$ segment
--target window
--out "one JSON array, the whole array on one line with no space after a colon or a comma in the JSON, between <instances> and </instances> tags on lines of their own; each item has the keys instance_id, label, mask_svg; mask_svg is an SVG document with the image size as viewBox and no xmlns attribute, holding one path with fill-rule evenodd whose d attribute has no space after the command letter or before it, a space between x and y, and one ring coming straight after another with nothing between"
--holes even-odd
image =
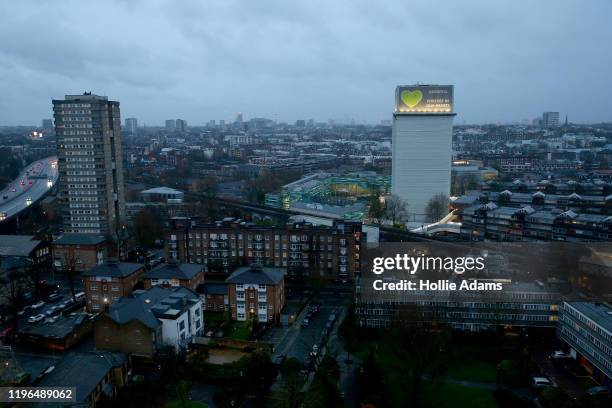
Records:
<instances>
[{"instance_id":1,"label":"window","mask_svg":"<svg viewBox=\"0 0 612 408\"><path fill-rule=\"evenodd\" d=\"M179 331L183 331L185 328L185 322L184 320L180 322L179 325Z\"/></svg>"}]
</instances>

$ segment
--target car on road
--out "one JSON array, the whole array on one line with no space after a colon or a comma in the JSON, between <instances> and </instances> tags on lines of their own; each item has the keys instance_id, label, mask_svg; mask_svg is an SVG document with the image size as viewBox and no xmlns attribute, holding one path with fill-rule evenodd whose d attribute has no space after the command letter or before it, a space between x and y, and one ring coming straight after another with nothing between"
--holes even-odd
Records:
<instances>
[{"instance_id":1,"label":"car on road","mask_svg":"<svg viewBox=\"0 0 612 408\"><path fill-rule=\"evenodd\" d=\"M34 315L29 317L28 320L29 323L35 323L40 321L44 319L45 317L45 315L43 314L37 314L39 315Z\"/></svg>"},{"instance_id":2,"label":"car on road","mask_svg":"<svg viewBox=\"0 0 612 408\"><path fill-rule=\"evenodd\" d=\"M556 387L556 385L552 380L545 376L536 376L532 377L532 382L531 384L533 388L539 388Z\"/></svg>"},{"instance_id":3,"label":"car on road","mask_svg":"<svg viewBox=\"0 0 612 408\"><path fill-rule=\"evenodd\" d=\"M63 296L60 294L56 292L52 292L47 298L47 301L51 303L54 303L62 299Z\"/></svg>"},{"instance_id":4,"label":"car on road","mask_svg":"<svg viewBox=\"0 0 612 408\"><path fill-rule=\"evenodd\" d=\"M31 308L35 310L40 308L44 306L46 302L42 301L42 300L37 302L32 305L31 304Z\"/></svg>"},{"instance_id":5,"label":"car on road","mask_svg":"<svg viewBox=\"0 0 612 408\"><path fill-rule=\"evenodd\" d=\"M557 350L552 353L551 353L549 357L552 359L567 359L572 357L568 354L562 351Z\"/></svg>"},{"instance_id":6,"label":"car on road","mask_svg":"<svg viewBox=\"0 0 612 408\"><path fill-rule=\"evenodd\" d=\"M85 300L85 293L83 292L79 292L74 295L74 298L77 302Z\"/></svg>"},{"instance_id":7,"label":"car on road","mask_svg":"<svg viewBox=\"0 0 612 408\"><path fill-rule=\"evenodd\" d=\"M597 386L591 388L587 390L587 394L593 396L597 396L610 395L610 389L604 386Z\"/></svg>"},{"instance_id":8,"label":"car on road","mask_svg":"<svg viewBox=\"0 0 612 408\"><path fill-rule=\"evenodd\" d=\"M0 212L0 221L2 221L6 219L7 217L7 213L3 212Z\"/></svg>"},{"instance_id":9,"label":"car on road","mask_svg":"<svg viewBox=\"0 0 612 408\"><path fill-rule=\"evenodd\" d=\"M309 326L310 322L311 321L307 318L304 318L301 324L302 327L304 328Z\"/></svg>"}]
</instances>

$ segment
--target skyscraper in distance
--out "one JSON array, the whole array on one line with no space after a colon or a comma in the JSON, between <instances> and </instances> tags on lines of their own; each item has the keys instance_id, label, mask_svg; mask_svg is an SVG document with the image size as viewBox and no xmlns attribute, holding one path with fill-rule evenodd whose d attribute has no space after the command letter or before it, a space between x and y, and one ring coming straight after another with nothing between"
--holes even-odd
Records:
<instances>
[{"instance_id":1,"label":"skyscraper in distance","mask_svg":"<svg viewBox=\"0 0 612 408\"><path fill-rule=\"evenodd\" d=\"M547 128L560 126L559 125L559 112L544 112L542 116L542 126Z\"/></svg>"},{"instance_id":2,"label":"skyscraper in distance","mask_svg":"<svg viewBox=\"0 0 612 408\"><path fill-rule=\"evenodd\" d=\"M120 237L125 217L125 197L124 192L120 113L119 102L111 101L105 96L98 96L88 92L81 95L66 95L63 100L53 100L56 138L58 154L59 185L64 225L64 232L101 234L116 238Z\"/></svg>"},{"instance_id":3,"label":"skyscraper in distance","mask_svg":"<svg viewBox=\"0 0 612 408\"><path fill-rule=\"evenodd\" d=\"M393 114L392 133L392 193L406 200L408 204L409 221L426 222L425 209L428 202L435 195L441 193L449 196L450 190L452 147L453 107L453 85L412 85L396 87L395 110Z\"/></svg>"},{"instance_id":4,"label":"skyscraper in distance","mask_svg":"<svg viewBox=\"0 0 612 408\"><path fill-rule=\"evenodd\" d=\"M170 119L165 121L165 126L166 130L170 131L174 131L176 127L176 122L174 119Z\"/></svg>"},{"instance_id":5,"label":"skyscraper in distance","mask_svg":"<svg viewBox=\"0 0 612 408\"><path fill-rule=\"evenodd\" d=\"M53 130L53 123L52 119L42 119L42 128L44 131L48 131Z\"/></svg>"},{"instance_id":6,"label":"skyscraper in distance","mask_svg":"<svg viewBox=\"0 0 612 408\"><path fill-rule=\"evenodd\" d=\"M127 132L131 134L135 134L138 126L137 119L135 118L126 118L125 121L125 127Z\"/></svg>"},{"instance_id":7,"label":"skyscraper in distance","mask_svg":"<svg viewBox=\"0 0 612 408\"><path fill-rule=\"evenodd\" d=\"M182 119L176 119L175 123L176 131L179 132L186 132L188 128L187 125L187 121Z\"/></svg>"}]
</instances>

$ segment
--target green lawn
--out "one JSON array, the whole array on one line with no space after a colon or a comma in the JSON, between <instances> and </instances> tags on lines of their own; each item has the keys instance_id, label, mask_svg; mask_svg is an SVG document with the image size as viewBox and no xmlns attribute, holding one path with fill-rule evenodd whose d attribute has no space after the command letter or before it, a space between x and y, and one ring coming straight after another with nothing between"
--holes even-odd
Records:
<instances>
[{"instance_id":1,"label":"green lawn","mask_svg":"<svg viewBox=\"0 0 612 408\"><path fill-rule=\"evenodd\" d=\"M226 336L238 340L248 340L250 336L250 330L248 322L234 322L230 327L229 331L226 334Z\"/></svg>"},{"instance_id":2,"label":"green lawn","mask_svg":"<svg viewBox=\"0 0 612 408\"><path fill-rule=\"evenodd\" d=\"M497 367L492 363L483 361L472 358L457 358L449 361L449 366L445 376L453 379L478 382L496 382L497 376Z\"/></svg>"},{"instance_id":3,"label":"green lawn","mask_svg":"<svg viewBox=\"0 0 612 408\"><path fill-rule=\"evenodd\" d=\"M208 408L208 405L206 404L201 403L193 401L187 401L186 404L186 408ZM168 402L165 406L165 408L183 408L179 399L178 399Z\"/></svg>"},{"instance_id":4,"label":"green lawn","mask_svg":"<svg viewBox=\"0 0 612 408\"><path fill-rule=\"evenodd\" d=\"M429 406L439 408L496 408L498 406L490 390L477 388L473 388L459 385L439 383L429 387L425 392L425 399Z\"/></svg>"}]
</instances>

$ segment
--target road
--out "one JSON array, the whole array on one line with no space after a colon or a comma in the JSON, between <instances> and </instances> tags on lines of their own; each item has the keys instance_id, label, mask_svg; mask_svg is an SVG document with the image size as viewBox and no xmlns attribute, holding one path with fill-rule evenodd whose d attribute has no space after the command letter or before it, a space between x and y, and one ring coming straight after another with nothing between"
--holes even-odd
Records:
<instances>
[{"instance_id":1,"label":"road","mask_svg":"<svg viewBox=\"0 0 612 408\"><path fill-rule=\"evenodd\" d=\"M4 189L0 193L0 222L10 219L41 199L57 183L59 175L56 156L52 156L34 162L30 164Z\"/></svg>"}]
</instances>

